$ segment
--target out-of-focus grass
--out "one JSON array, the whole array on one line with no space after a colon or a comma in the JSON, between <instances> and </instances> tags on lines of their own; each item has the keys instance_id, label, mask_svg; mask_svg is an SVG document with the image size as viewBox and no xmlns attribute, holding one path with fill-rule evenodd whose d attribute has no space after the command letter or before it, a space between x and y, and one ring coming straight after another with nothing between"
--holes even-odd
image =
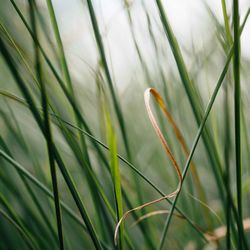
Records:
<instances>
[{"instance_id":1,"label":"out-of-focus grass","mask_svg":"<svg viewBox=\"0 0 250 250\"><path fill-rule=\"evenodd\" d=\"M209 17L204 22L210 20L212 29L202 49L198 48L194 36L193 48L181 43L177 40L162 0L154 1L154 11L147 1L138 2L136 8L140 8L145 18L142 31L138 32L134 2L120 1L122 14L125 18L130 36L125 38L130 40L138 66L133 72L130 66L123 68L127 81L127 86L115 86L120 80L116 73L112 56L112 43L102 31L103 17L99 16L96 3L90 0L78 2L83 15L89 22L88 31L93 38L92 42L96 52L88 63L83 55L77 55L84 60L84 71L77 77L77 65L71 62L64 39L62 25L58 20L55 2L48 0L43 3L34 0L25 1L1 1L0 36L1 64L0 85L0 113L1 117L0 152L1 169L0 174L0 249L184 249L204 249L211 247L222 249L249 249L249 225L243 223L249 216L249 172L248 100L249 61L240 52L240 37L248 18L249 10L239 18L239 1L233 1L233 12L229 11L230 4L221 0L222 23L208 5L204 5ZM170 115L166 121L156 103L153 107L160 127L177 162L182 168L182 180L180 192L174 197L132 213L120 227L117 247L114 241L115 227L126 211L171 193L178 181L149 123L143 101L143 93L146 87L155 87L165 100ZM144 46L140 43L139 34L141 34L153 56L148 56ZM218 228L226 229L222 236L217 233ZM140 220L138 224L130 228L128 224ZM126 60L125 52L120 60Z\"/></svg>"}]
</instances>

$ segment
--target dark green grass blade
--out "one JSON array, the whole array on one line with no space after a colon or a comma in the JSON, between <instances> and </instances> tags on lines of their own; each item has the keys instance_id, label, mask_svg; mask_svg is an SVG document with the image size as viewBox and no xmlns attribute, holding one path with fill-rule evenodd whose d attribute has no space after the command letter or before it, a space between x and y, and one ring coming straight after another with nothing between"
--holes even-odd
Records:
<instances>
[{"instance_id":1,"label":"dark green grass blade","mask_svg":"<svg viewBox=\"0 0 250 250\"><path fill-rule=\"evenodd\" d=\"M224 99L225 105L224 111L225 113L225 145L224 149L225 167L225 175L224 173L225 178L227 193L226 213L227 233L226 237L226 241L227 249L230 250L231 248L231 232L230 234L231 226L231 206L230 199L229 195L231 191L230 188L230 150L231 146L230 129L229 109L229 86L226 86L225 89L225 101Z\"/></svg>"},{"instance_id":2,"label":"dark green grass blade","mask_svg":"<svg viewBox=\"0 0 250 250\"><path fill-rule=\"evenodd\" d=\"M234 109L235 131L235 148L236 170L236 176L237 198L237 205L240 224L240 228L238 228L238 246L240 250L243 249L242 242L242 235L244 232L243 226L242 203L242 179L241 174L242 176L241 149L241 118L240 114L241 106L241 100L240 77L240 35L239 12L239 4L238 0L233 0L233 16L234 38L234 55L233 59L234 79Z\"/></svg>"},{"instance_id":3,"label":"dark green grass blade","mask_svg":"<svg viewBox=\"0 0 250 250\"><path fill-rule=\"evenodd\" d=\"M42 74L43 74L42 69L42 64L40 56L40 52L38 47L36 43L34 42L36 72L37 78L41 88L42 102L43 111L44 119L44 126L45 138L47 143L47 147L49 158L50 169L54 196L54 200L56 216L58 235L60 249L63 250L64 248L63 234L62 223L61 212L59 200L60 200L59 195L58 184L57 180L55 162L53 148L53 142L52 135L49 118L48 112L48 108L46 88L44 82ZM34 4L33 0L29 0L31 21L33 32L37 40L39 40L37 32L35 12L34 9Z\"/></svg>"},{"instance_id":4,"label":"dark green grass blade","mask_svg":"<svg viewBox=\"0 0 250 250\"><path fill-rule=\"evenodd\" d=\"M231 193L230 182L230 152L231 148L230 123L230 115L229 98L229 94L230 86L231 85L227 84L224 89L225 89L224 106L224 110L225 114L224 118L225 122L225 141L224 152L225 172L224 176L225 180L227 193L226 204L226 226L227 230L226 237L226 246L228 250L232 249L231 248L231 204L229 194ZM230 29L229 20L227 12L227 9L225 0L221 0L224 22L226 37L226 44L229 49L233 42ZM230 70L227 78L230 84Z\"/></svg>"}]
</instances>

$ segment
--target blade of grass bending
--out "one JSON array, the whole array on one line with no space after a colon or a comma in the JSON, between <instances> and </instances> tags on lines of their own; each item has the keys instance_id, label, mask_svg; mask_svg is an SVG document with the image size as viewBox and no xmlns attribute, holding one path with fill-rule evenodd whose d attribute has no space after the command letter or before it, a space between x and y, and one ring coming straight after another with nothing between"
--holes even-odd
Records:
<instances>
[{"instance_id":1,"label":"blade of grass bending","mask_svg":"<svg viewBox=\"0 0 250 250\"><path fill-rule=\"evenodd\" d=\"M117 224L116 227L114 235L114 240L116 243L117 233L119 228L131 212L137 211L142 209L153 204L159 203L167 198L171 198L176 196L179 193L182 181L181 171L180 170L179 166L170 150L165 138L162 133L157 123L150 106L150 94L152 94L155 98L160 107L164 112L165 110L165 106L162 100L162 99L156 90L151 88L148 88L144 93L144 97L145 103L149 118L154 129L156 133L159 138L162 145L167 156L171 162L179 180L177 188L172 192L162 197L149 202L143 204L137 207L131 209L124 213L122 217Z\"/></svg>"},{"instance_id":2,"label":"blade of grass bending","mask_svg":"<svg viewBox=\"0 0 250 250\"><path fill-rule=\"evenodd\" d=\"M156 185L131 163L125 159L125 158L118 154L117 153L117 157L129 167L138 175L145 181L162 196L165 196L164 192L159 189ZM57 117L57 119L59 118L60 120L69 126L75 129L80 131L86 136L93 140L107 150L110 150L109 147L99 140L97 139L92 135L72 124L66 121L61 118ZM176 209L188 222L196 231L194 224L177 206ZM169 199L165 199L169 202L168 203L172 204L172 203ZM54 116L54 114L50 114L53 116ZM204 240L206 241L205 237ZM199 230L198 233L200 233ZM203 236L202 233L201 236ZM0 93L1 95L1 91ZM131 207L130 205L129 207Z\"/></svg>"},{"instance_id":3,"label":"blade of grass bending","mask_svg":"<svg viewBox=\"0 0 250 250\"><path fill-rule=\"evenodd\" d=\"M101 245L94 229L92 223L82 202L78 192L68 171L64 164L64 163L57 149L53 143L53 147L55 158L66 182L80 212L82 217L85 222L90 234L90 236L94 244L97 249L102 249ZM17 84L27 101L29 105L31 111L43 135L45 135L44 125L41 118L38 110L37 110L33 100L28 90L18 72L12 58L9 53L0 36L0 49L4 59L12 74Z\"/></svg>"},{"instance_id":4,"label":"blade of grass bending","mask_svg":"<svg viewBox=\"0 0 250 250\"><path fill-rule=\"evenodd\" d=\"M233 48L231 48L225 65L217 83L212 95L209 101L205 112L202 121L200 125L194 141L188 158L185 165L184 170L182 174L183 178L183 182L184 180L186 175L193 156L198 143L202 133L209 114L216 98L218 92L223 82L225 76L227 72L233 52ZM180 193L178 193L175 198L169 214L168 218L164 227L163 233L161 237L161 240L159 245L159 249L162 249L166 235L171 219L178 197Z\"/></svg>"},{"instance_id":5,"label":"blade of grass bending","mask_svg":"<svg viewBox=\"0 0 250 250\"><path fill-rule=\"evenodd\" d=\"M132 164L125 159L125 158L118 154L117 153L117 157L129 167L138 175L145 181L162 196L165 196L164 192L159 189L156 184L155 184L141 172ZM59 117L54 114L50 114L53 116L56 116L56 119L59 119L70 127L80 131L86 136L95 141L100 145L107 150L109 150L109 147L102 142L97 139L92 135L88 134L87 132L76 126L71 123L68 122ZM176 209L186 220L190 225L190 226L194 228L203 239L205 242L206 240L206 238L200 233L201 232L196 230L194 222L192 222L177 206ZM26 102L20 98L13 95L9 93L2 91L0 91L0 95L1 94L14 100L19 102L19 103L24 105L27 106ZM167 199L167 202L171 204L173 203L171 201ZM130 204L129 207L132 207ZM134 218L135 220L137 219L135 218Z\"/></svg>"},{"instance_id":6,"label":"blade of grass bending","mask_svg":"<svg viewBox=\"0 0 250 250\"><path fill-rule=\"evenodd\" d=\"M243 249L242 242L243 223L242 206L242 179L241 174L242 176L241 155L241 122L240 111L241 107L240 102L241 104L240 75L240 44L239 9L239 4L238 0L233 0L233 16L234 38L234 52L233 61L234 83L234 108L235 130L235 143L236 175L237 199L237 206L240 224L240 230L238 230L238 238L239 236L238 246L240 250Z\"/></svg>"},{"instance_id":7,"label":"blade of grass bending","mask_svg":"<svg viewBox=\"0 0 250 250\"><path fill-rule=\"evenodd\" d=\"M49 159L50 170L52 182L53 191L54 195L54 201L56 216L57 226L59 245L61 250L65 249L64 248L63 232L62 225L61 209L60 208L58 184L56 172L56 169L53 148L53 141L51 127L48 112L48 108L46 88L45 84L43 80L42 71L42 64L40 56L40 52L38 47L36 43L34 42L35 59L36 73L37 78L41 88L42 103L44 120L44 128L45 136L47 147ZM34 9L34 0L29 0L31 22L34 35L38 41L39 40L37 32L35 12Z\"/></svg>"}]
</instances>

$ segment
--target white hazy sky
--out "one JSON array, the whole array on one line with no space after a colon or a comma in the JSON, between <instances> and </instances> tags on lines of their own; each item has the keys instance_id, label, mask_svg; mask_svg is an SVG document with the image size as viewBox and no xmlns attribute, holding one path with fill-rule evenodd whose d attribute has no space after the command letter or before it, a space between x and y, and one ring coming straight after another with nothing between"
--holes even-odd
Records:
<instances>
[{"instance_id":1,"label":"white hazy sky","mask_svg":"<svg viewBox=\"0 0 250 250\"><path fill-rule=\"evenodd\" d=\"M53 2L65 46L66 52L73 65L76 65L76 75L79 70L79 63L83 60L88 62L91 66L95 67L96 63L96 48L88 13L83 5L86 4L85 0L54 0ZM126 74L126 69L131 70L139 64L135 59L135 53L134 46L132 42L125 11L123 10L122 0L93 0L102 34L105 34L105 27L109 27L105 42L107 53L109 53L108 47L113 48L110 50L114 71L122 79ZM209 5L215 14L223 21L221 6L221 1L217 0L162 0L168 17L178 41L183 45L190 46L195 37L196 46L202 45L209 38L207 34L211 34L213 27L209 21L208 14L205 7L205 3ZM131 13L136 29L136 35L141 48L146 52L148 57L150 57L149 41L146 36L147 34L145 22L145 15L141 7L141 0L130 1L132 5ZM249 47L250 41L250 21L248 21L242 36L242 55L250 59L250 51ZM240 0L240 12L242 18L250 6L250 0ZM157 11L154 0L144 0L150 12L156 15ZM226 2L231 9L232 0Z\"/></svg>"}]
</instances>

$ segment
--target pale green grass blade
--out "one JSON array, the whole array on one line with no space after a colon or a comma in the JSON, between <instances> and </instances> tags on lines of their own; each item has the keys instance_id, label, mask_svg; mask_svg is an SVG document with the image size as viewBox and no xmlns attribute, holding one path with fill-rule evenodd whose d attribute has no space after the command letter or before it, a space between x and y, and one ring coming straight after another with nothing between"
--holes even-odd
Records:
<instances>
[{"instance_id":1,"label":"pale green grass blade","mask_svg":"<svg viewBox=\"0 0 250 250\"><path fill-rule=\"evenodd\" d=\"M123 214L122 196L121 181L119 165L117 157L117 141L116 137L114 133L113 127L111 122L110 115L105 107L104 108L104 113L106 125L106 129L107 139L110 151L110 164L112 179L114 187L117 215L117 221L118 221L122 218ZM120 249L124 249L124 225L121 225L119 232L120 232L119 235Z\"/></svg>"}]
</instances>

